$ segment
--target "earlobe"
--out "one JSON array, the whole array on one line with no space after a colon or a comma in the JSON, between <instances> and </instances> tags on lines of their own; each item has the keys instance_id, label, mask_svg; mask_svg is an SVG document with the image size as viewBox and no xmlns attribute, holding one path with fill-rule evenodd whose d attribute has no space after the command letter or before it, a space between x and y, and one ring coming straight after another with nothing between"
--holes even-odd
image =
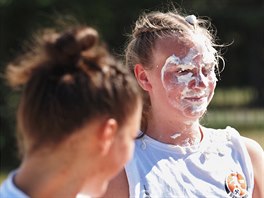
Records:
<instances>
[{"instance_id":1,"label":"earlobe","mask_svg":"<svg viewBox=\"0 0 264 198\"><path fill-rule=\"evenodd\" d=\"M142 88L143 90L148 91L151 89L151 85L148 79L148 77L145 70L141 64L136 64L134 68L134 73L139 84Z\"/></svg>"},{"instance_id":2,"label":"earlobe","mask_svg":"<svg viewBox=\"0 0 264 198\"><path fill-rule=\"evenodd\" d=\"M103 130L100 136L100 141L101 141L100 145L101 149L101 153L102 155L106 155L108 153L113 142L117 131L118 125L116 120L112 118L109 118L105 123L103 129Z\"/></svg>"}]
</instances>

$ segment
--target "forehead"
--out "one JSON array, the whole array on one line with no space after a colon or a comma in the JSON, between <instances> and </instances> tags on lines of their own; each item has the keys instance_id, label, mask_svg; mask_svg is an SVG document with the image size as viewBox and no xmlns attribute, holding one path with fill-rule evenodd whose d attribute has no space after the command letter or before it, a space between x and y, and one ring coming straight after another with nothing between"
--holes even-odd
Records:
<instances>
[{"instance_id":1,"label":"forehead","mask_svg":"<svg viewBox=\"0 0 264 198\"><path fill-rule=\"evenodd\" d=\"M185 38L172 37L169 37L165 38L161 38L156 40L153 50L153 54L154 58L156 57L165 58L164 60L169 56L174 53L177 57L181 58L185 57L188 53L190 48L192 48L194 45L191 41Z\"/></svg>"},{"instance_id":2,"label":"forehead","mask_svg":"<svg viewBox=\"0 0 264 198\"><path fill-rule=\"evenodd\" d=\"M153 55L153 63L156 65L164 65L165 62L168 57L172 55L175 55L181 59L187 56L190 51L190 49L195 49L196 52L207 58L210 53L212 57L214 53L214 49L212 47L205 44L206 43L203 37L199 37L198 35L193 35L192 40L190 39L178 36L173 37L161 38L157 40L156 41L152 51Z\"/></svg>"}]
</instances>

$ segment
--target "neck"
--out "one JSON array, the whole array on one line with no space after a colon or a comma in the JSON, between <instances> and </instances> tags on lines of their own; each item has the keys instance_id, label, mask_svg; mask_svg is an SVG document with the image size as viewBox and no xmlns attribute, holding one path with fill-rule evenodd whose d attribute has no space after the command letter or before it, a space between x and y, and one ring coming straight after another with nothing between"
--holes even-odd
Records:
<instances>
[{"instance_id":1,"label":"neck","mask_svg":"<svg viewBox=\"0 0 264 198\"><path fill-rule=\"evenodd\" d=\"M75 197L79 190L79 188L82 184L81 178L78 180L72 173L72 168L66 161L64 166L59 165L61 163L56 163L57 160L53 161L46 159L46 156L41 156L44 158L39 157L35 158L31 158L24 161L19 169L17 174L15 178L15 182L18 187L24 192L31 197Z\"/></svg>"},{"instance_id":2,"label":"neck","mask_svg":"<svg viewBox=\"0 0 264 198\"><path fill-rule=\"evenodd\" d=\"M80 156L78 152L71 153L71 151L65 153L70 156L63 157L55 152L57 151L51 151L44 153L36 153L32 155L28 158L24 160L16 175L15 180L15 184L24 192L31 197L75 197L81 190L83 186L88 184L89 187L92 188L100 189L101 183L101 176L100 172L96 171L99 168L94 166L99 165L96 158L91 159L88 152L86 159L83 159L82 163L77 159L81 157L84 158L84 155ZM91 184L95 183L99 186L89 185Z\"/></svg>"},{"instance_id":3,"label":"neck","mask_svg":"<svg viewBox=\"0 0 264 198\"><path fill-rule=\"evenodd\" d=\"M164 143L182 146L190 146L196 144L200 142L202 138L202 136L200 128L199 119L193 120L180 118L182 119L177 119L176 120L174 116L169 117L165 115L159 113L157 114L153 114L149 120L148 121L148 127L146 133L148 135L156 140Z\"/></svg>"}]
</instances>

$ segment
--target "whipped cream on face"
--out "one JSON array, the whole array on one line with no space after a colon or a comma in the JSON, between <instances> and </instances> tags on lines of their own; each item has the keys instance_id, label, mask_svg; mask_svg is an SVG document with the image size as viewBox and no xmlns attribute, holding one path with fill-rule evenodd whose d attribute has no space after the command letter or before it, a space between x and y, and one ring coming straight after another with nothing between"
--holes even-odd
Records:
<instances>
[{"instance_id":1,"label":"whipped cream on face","mask_svg":"<svg viewBox=\"0 0 264 198\"><path fill-rule=\"evenodd\" d=\"M169 136L173 139L175 139L181 136L181 132L177 132L171 136Z\"/></svg>"},{"instance_id":2,"label":"whipped cream on face","mask_svg":"<svg viewBox=\"0 0 264 198\"><path fill-rule=\"evenodd\" d=\"M217 59L216 61L215 54L217 53L216 49L212 47L212 45L206 36L202 34L191 34L191 40L195 43L198 50L202 52L203 58L203 63L206 64L215 63L216 65Z\"/></svg>"},{"instance_id":3,"label":"whipped cream on face","mask_svg":"<svg viewBox=\"0 0 264 198\"><path fill-rule=\"evenodd\" d=\"M177 131L170 136L170 138L178 142L174 145L177 146L186 147L194 145L199 143L200 142L203 135L202 135L202 131L199 131L199 132L201 135L201 136L197 135L193 136L195 134L193 134L190 136L189 137L183 134L184 133L186 133L186 128L183 128L182 131ZM200 126L199 122L188 121L184 123L187 125L190 125L193 129L194 130L201 127ZM188 128L187 134L188 132L189 131L193 131L189 129Z\"/></svg>"},{"instance_id":4,"label":"whipped cream on face","mask_svg":"<svg viewBox=\"0 0 264 198\"><path fill-rule=\"evenodd\" d=\"M211 91L208 83L216 83L216 77L212 67L208 66L209 62L213 64L215 59L214 55L211 50L210 54L207 50L203 49L203 54L199 53L196 48L190 48L189 52L185 57L181 58L173 54L168 57L161 71L161 79L164 87L166 91L167 95L169 101L172 106L183 111L184 112L188 109L191 114L202 113L206 111L208 104L208 97ZM190 82L195 83L195 89L189 86ZM203 69L208 70L208 74L203 74ZM197 64L196 58L203 57ZM202 82L204 85L204 87L197 86ZM195 69L196 74L193 73ZM183 87L180 90L179 87Z\"/></svg>"}]
</instances>

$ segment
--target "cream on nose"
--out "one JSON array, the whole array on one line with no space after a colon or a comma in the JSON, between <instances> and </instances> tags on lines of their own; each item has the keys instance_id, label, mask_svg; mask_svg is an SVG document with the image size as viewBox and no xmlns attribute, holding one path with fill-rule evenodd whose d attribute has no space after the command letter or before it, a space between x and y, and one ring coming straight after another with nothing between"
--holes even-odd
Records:
<instances>
[{"instance_id":1,"label":"cream on nose","mask_svg":"<svg viewBox=\"0 0 264 198\"><path fill-rule=\"evenodd\" d=\"M199 87L203 87L203 88L208 86L208 81L205 76L201 73L200 72L198 73L193 75L193 79L189 82L188 87L190 88Z\"/></svg>"}]
</instances>

